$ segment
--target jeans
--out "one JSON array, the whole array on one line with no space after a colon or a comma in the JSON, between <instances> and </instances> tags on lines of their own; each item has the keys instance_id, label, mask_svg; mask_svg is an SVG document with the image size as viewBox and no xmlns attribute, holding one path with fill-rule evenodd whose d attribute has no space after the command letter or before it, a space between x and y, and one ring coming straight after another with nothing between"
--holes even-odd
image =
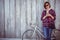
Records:
<instances>
[{"instance_id":1,"label":"jeans","mask_svg":"<svg viewBox=\"0 0 60 40\"><path fill-rule=\"evenodd\" d=\"M45 38L45 40L51 40L51 37L52 29L45 27L43 27L43 31Z\"/></svg>"}]
</instances>

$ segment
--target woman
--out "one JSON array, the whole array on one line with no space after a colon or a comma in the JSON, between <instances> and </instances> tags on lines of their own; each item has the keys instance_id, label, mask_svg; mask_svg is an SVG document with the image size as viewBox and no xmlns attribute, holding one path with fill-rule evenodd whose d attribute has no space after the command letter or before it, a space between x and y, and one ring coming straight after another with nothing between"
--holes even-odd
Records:
<instances>
[{"instance_id":1,"label":"woman","mask_svg":"<svg viewBox=\"0 0 60 40\"><path fill-rule=\"evenodd\" d=\"M49 2L45 2L44 5L45 10L43 10L41 17L42 22L43 26L44 36L45 36L45 40L51 40L51 37L52 29L55 29L55 23L56 15L54 10L50 8L52 7L51 6Z\"/></svg>"}]
</instances>

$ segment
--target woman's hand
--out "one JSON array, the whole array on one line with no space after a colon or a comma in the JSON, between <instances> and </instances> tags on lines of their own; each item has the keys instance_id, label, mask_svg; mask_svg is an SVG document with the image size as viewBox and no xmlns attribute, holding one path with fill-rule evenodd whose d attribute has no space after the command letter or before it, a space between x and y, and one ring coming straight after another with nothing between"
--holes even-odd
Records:
<instances>
[{"instance_id":1,"label":"woman's hand","mask_svg":"<svg viewBox=\"0 0 60 40\"><path fill-rule=\"evenodd\" d=\"M42 18L44 19L48 16L46 15Z\"/></svg>"},{"instance_id":2,"label":"woman's hand","mask_svg":"<svg viewBox=\"0 0 60 40\"><path fill-rule=\"evenodd\" d=\"M53 19L55 18L50 14L48 12L46 15L51 17Z\"/></svg>"},{"instance_id":3,"label":"woman's hand","mask_svg":"<svg viewBox=\"0 0 60 40\"><path fill-rule=\"evenodd\" d=\"M42 18L44 19L48 16L49 16L53 19L55 18L50 14L48 13Z\"/></svg>"}]
</instances>

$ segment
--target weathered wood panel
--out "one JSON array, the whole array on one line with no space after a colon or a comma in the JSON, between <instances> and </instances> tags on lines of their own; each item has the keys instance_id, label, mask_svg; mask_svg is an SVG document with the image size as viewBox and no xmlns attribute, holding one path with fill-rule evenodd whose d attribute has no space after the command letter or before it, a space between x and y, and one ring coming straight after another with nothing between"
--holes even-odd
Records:
<instances>
[{"instance_id":1,"label":"weathered wood panel","mask_svg":"<svg viewBox=\"0 0 60 40\"><path fill-rule=\"evenodd\" d=\"M5 27L5 31L6 35L4 36L9 37L15 37L15 1L13 0L5 0L5 24L6 22Z\"/></svg>"},{"instance_id":2,"label":"weathered wood panel","mask_svg":"<svg viewBox=\"0 0 60 40\"><path fill-rule=\"evenodd\" d=\"M15 27L16 26L15 32L16 30L15 34L16 32L16 37L19 37L20 39L21 35L21 0L16 0L16 10L15 8L16 12L15 17L17 18L15 18L16 20L15 25L16 23Z\"/></svg>"},{"instance_id":3,"label":"weathered wood panel","mask_svg":"<svg viewBox=\"0 0 60 40\"><path fill-rule=\"evenodd\" d=\"M56 0L56 8L55 6L56 12L56 28L59 29L60 29L60 0Z\"/></svg>"},{"instance_id":4,"label":"weathered wood panel","mask_svg":"<svg viewBox=\"0 0 60 40\"><path fill-rule=\"evenodd\" d=\"M21 37L25 30L30 29L28 28L32 28L29 26L30 22L37 23L38 26L41 27L42 27L41 16L42 12L44 8L43 6L45 1L49 1L51 3L51 7L54 9L57 11L55 12L58 13L60 12L58 11L57 10L60 10L58 5L57 4L59 3L58 1L54 0L50 1L52 0L0 0L0 37L14 38L21 38ZM57 19L59 19L59 14L57 14ZM59 21L55 21L57 22L58 25L59 23ZM56 2L58 3L55 5L55 1ZM56 9L55 8L55 7L56 5ZM57 7L58 6L58 9ZM41 28L40 27L40 29L41 29Z\"/></svg>"},{"instance_id":5,"label":"weathered wood panel","mask_svg":"<svg viewBox=\"0 0 60 40\"><path fill-rule=\"evenodd\" d=\"M49 0L50 4L51 4L51 8L54 9L55 9L55 8L56 4L55 6L56 0L51 0L53 1Z\"/></svg>"},{"instance_id":6,"label":"weathered wood panel","mask_svg":"<svg viewBox=\"0 0 60 40\"><path fill-rule=\"evenodd\" d=\"M5 33L6 35L4 36L9 37L17 37L18 38L22 36L23 32L29 28L31 27L29 25L32 20L33 23L38 23L39 26L41 26L40 17L42 12L43 4L42 6L43 2L42 0L5 0L5 16L6 16L5 19L5 24L6 22L5 27ZM38 18L37 20L35 19ZM41 4L41 5L40 6L40 4ZM7 13L7 11L8 11L8 12ZM6 14L7 14L8 15L6 15ZM39 22L37 22L37 21L38 21Z\"/></svg>"},{"instance_id":7,"label":"weathered wood panel","mask_svg":"<svg viewBox=\"0 0 60 40\"><path fill-rule=\"evenodd\" d=\"M7 36L8 37L10 33L9 32L9 26L10 18L9 15L10 17L9 12L10 11L9 8L10 10L9 6L10 8L9 0L5 0L5 38ZM7 24L8 24L8 25L7 26Z\"/></svg>"},{"instance_id":8,"label":"weathered wood panel","mask_svg":"<svg viewBox=\"0 0 60 40\"><path fill-rule=\"evenodd\" d=\"M4 14L4 1L2 0L0 0L0 37L4 37L4 17L5 19Z\"/></svg>"}]
</instances>

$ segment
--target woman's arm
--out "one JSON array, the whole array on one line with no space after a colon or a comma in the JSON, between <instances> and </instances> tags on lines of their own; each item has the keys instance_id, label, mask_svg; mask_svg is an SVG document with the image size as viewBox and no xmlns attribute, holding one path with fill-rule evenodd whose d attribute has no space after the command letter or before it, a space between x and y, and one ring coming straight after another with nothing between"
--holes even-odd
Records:
<instances>
[{"instance_id":1,"label":"woman's arm","mask_svg":"<svg viewBox=\"0 0 60 40\"><path fill-rule=\"evenodd\" d=\"M48 15L49 16L54 20L56 19L56 14L54 10L51 10L50 14L49 12Z\"/></svg>"},{"instance_id":2,"label":"woman's arm","mask_svg":"<svg viewBox=\"0 0 60 40\"><path fill-rule=\"evenodd\" d=\"M50 14L48 12L48 16L49 16L53 19L55 18Z\"/></svg>"},{"instance_id":3,"label":"woman's arm","mask_svg":"<svg viewBox=\"0 0 60 40\"><path fill-rule=\"evenodd\" d=\"M45 11L43 11L41 17L42 22L45 18Z\"/></svg>"},{"instance_id":4,"label":"woman's arm","mask_svg":"<svg viewBox=\"0 0 60 40\"><path fill-rule=\"evenodd\" d=\"M46 15L42 18L44 19L48 16Z\"/></svg>"}]
</instances>

